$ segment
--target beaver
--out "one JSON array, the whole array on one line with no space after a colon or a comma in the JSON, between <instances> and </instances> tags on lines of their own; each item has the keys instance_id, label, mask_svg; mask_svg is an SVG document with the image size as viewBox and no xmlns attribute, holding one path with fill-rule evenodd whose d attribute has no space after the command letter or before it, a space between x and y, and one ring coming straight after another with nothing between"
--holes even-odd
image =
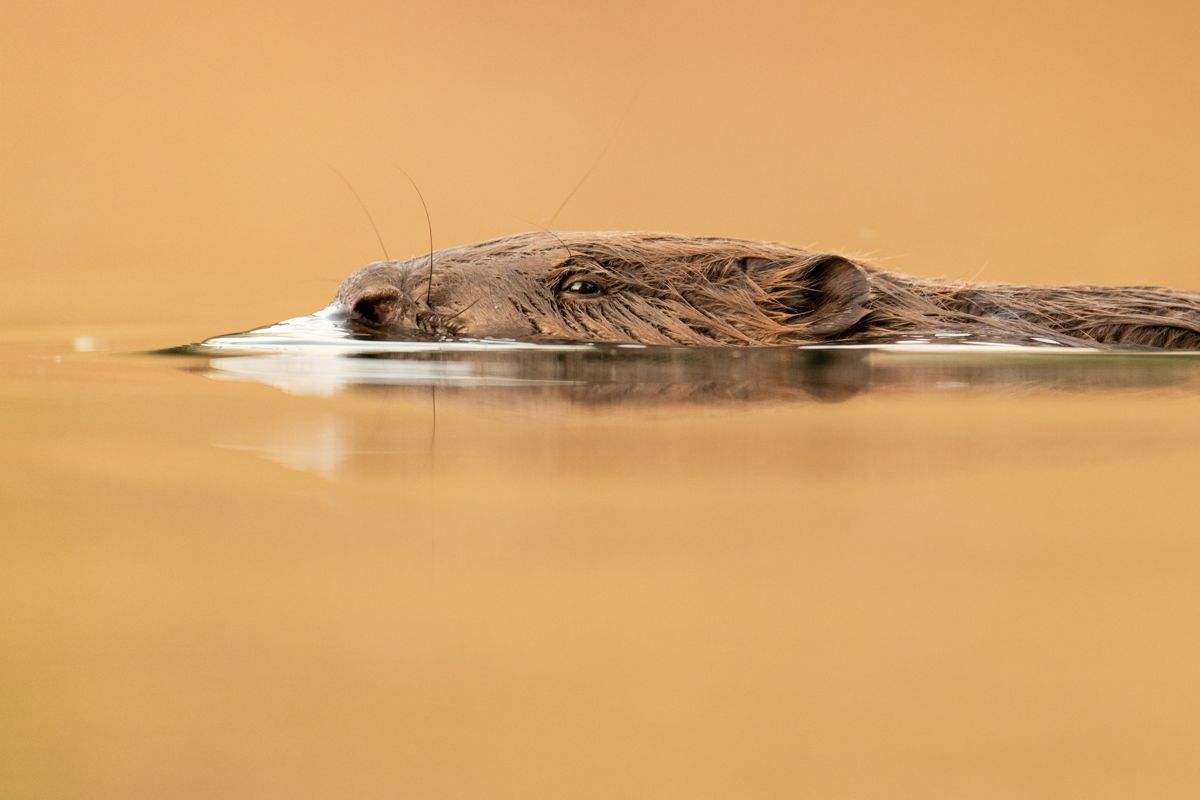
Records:
<instances>
[{"instance_id":1,"label":"beaver","mask_svg":"<svg viewBox=\"0 0 1200 800\"><path fill-rule=\"evenodd\" d=\"M755 346L866 343L951 334L1008 342L1038 342L1068 346L1200 350L1200 292L1150 287L1034 286L927 279L891 273L837 254L812 252L776 243L655 233L546 231L518 234L432 253L406 261L374 262L344 280L333 303L355 330L369 336L475 338L655 345Z\"/></svg>"}]
</instances>

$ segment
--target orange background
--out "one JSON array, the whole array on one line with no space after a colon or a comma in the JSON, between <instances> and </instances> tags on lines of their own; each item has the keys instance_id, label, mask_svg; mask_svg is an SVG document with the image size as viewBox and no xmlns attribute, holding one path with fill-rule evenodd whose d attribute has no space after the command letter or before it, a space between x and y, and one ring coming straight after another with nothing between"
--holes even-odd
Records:
<instances>
[{"instance_id":1,"label":"orange background","mask_svg":"<svg viewBox=\"0 0 1200 800\"><path fill-rule=\"evenodd\" d=\"M411 189L393 165L411 171L429 201L438 247L494 236L543 224L607 145L612 147L554 224L566 229L654 229L780 240L872 256L890 268L917 273L1034 282L1150 282L1196 287L1200 120L1195 3L735 3L340 3L314 8L292 3L7 3L0 26L0 176L0 266L4 271L0 310L13 323L186 321L196 337L306 312L324 306L343 275L381 254L358 206L327 164L347 174L371 209L394 256L415 254L425 246L424 221Z\"/></svg>"}]
</instances>

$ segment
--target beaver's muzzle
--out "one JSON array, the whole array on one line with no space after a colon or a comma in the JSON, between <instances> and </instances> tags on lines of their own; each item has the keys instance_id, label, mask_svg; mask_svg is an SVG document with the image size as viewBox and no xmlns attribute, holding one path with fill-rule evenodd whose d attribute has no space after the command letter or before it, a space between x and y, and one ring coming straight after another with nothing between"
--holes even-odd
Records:
<instances>
[{"instance_id":1,"label":"beaver's muzzle","mask_svg":"<svg viewBox=\"0 0 1200 800\"><path fill-rule=\"evenodd\" d=\"M349 299L347 311L350 319L362 322L375 327L384 327L395 323L402 315L404 306L409 302L398 288L390 285L380 285L365 288Z\"/></svg>"}]
</instances>

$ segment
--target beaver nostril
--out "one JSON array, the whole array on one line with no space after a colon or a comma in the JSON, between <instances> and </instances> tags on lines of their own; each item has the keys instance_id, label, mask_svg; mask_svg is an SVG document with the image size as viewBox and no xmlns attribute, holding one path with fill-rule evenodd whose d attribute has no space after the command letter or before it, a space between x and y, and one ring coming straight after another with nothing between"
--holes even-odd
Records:
<instances>
[{"instance_id":1,"label":"beaver nostril","mask_svg":"<svg viewBox=\"0 0 1200 800\"><path fill-rule=\"evenodd\" d=\"M397 289L389 287L369 291L361 296L352 304L352 314L372 325L381 325L388 321L394 314L401 298L401 294Z\"/></svg>"}]
</instances>

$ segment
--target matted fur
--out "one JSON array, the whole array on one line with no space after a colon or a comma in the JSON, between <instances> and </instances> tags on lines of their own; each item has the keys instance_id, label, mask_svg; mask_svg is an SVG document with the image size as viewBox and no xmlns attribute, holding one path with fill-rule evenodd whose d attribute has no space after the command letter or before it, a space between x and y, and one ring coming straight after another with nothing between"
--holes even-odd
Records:
<instances>
[{"instance_id":1,"label":"matted fur","mask_svg":"<svg viewBox=\"0 0 1200 800\"><path fill-rule=\"evenodd\" d=\"M816 253L772 243L646 233L534 233L526 233L434 253L431 286L428 254L408 261L374 263L350 276L339 289L335 302L355 323L374 333L399 337L422 335L625 343L739 346L850 342L954 332L1014 341L1043 337L1066 345L1200 349L1200 293L1151 287L1035 286L957 282L897 275L834 255ZM576 280L596 286L599 292L582 296L568 290Z\"/></svg>"}]
</instances>

